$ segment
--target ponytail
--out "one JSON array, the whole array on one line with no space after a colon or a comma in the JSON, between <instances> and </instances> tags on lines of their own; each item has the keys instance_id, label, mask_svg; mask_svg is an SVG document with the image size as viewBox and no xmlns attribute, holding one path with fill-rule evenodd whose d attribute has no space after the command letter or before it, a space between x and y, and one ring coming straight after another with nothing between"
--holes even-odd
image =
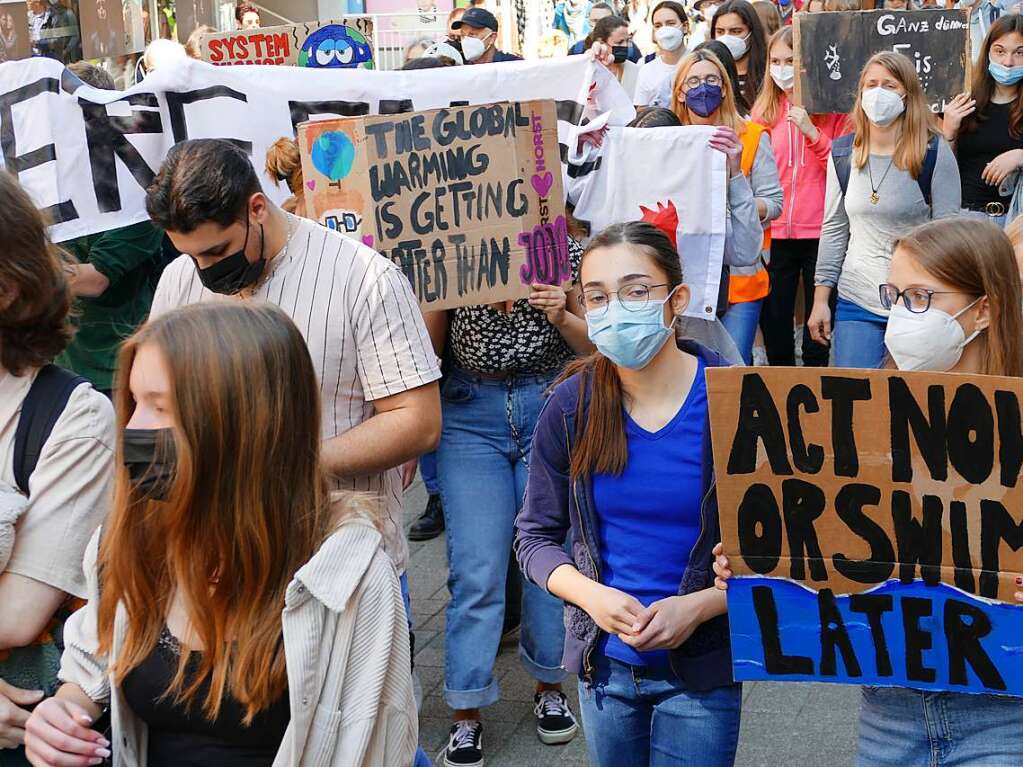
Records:
<instances>
[{"instance_id":1,"label":"ponytail","mask_svg":"<svg viewBox=\"0 0 1023 767\"><path fill-rule=\"evenodd\" d=\"M299 196L302 192L303 179L300 153L296 140L289 138L280 138L271 145L266 155L265 170L278 187L281 181L285 181L293 195Z\"/></svg>"}]
</instances>

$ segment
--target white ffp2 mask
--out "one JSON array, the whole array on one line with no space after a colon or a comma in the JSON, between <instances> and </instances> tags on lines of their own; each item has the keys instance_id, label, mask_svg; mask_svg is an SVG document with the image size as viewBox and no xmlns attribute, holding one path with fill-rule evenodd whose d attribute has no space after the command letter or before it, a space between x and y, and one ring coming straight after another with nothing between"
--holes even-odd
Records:
<instances>
[{"instance_id":1,"label":"white ffp2 mask","mask_svg":"<svg viewBox=\"0 0 1023 767\"><path fill-rule=\"evenodd\" d=\"M904 99L893 91L880 87L866 89L862 94L861 99L862 109L869 120L879 127L886 127L895 121L905 110Z\"/></svg>"},{"instance_id":2,"label":"white ffp2 mask","mask_svg":"<svg viewBox=\"0 0 1023 767\"><path fill-rule=\"evenodd\" d=\"M794 67L791 65L771 65L770 70L770 74L776 85L782 90L787 92L793 89L795 77Z\"/></svg>"},{"instance_id":3,"label":"white ffp2 mask","mask_svg":"<svg viewBox=\"0 0 1023 767\"><path fill-rule=\"evenodd\" d=\"M667 51L674 51L681 47L684 41L684 33L679 27L665 26L656 30L654 34L654 39L660 48Z\"/></svg>"},{"instance_id":4,"label":"white ffp2 mask","mask_svg":"<svg viewBox=\"0 0 1023 767\"><path fill-rule=\"evenodd\" d=\"M967 338L957 318L974 306L980 299L978 298L953 316L933 307L922 313L911 313L901 302L892 307L885 333L885 344L899 370L912 371L947 372L958 363L965 347L981 333L977 330Z\"/></svg>"},{"instance_id":5,"label":"white ffp2 mask","mask_svg":"<svg viewBox=\"0 0 1023 767\"><path fill-rule=\"evenodd\" d=\"M748 48L748 34L745 38L732 35L724 35L715 39L726 45L736 62L746 55Z\"/></svg>"}]
</instances>

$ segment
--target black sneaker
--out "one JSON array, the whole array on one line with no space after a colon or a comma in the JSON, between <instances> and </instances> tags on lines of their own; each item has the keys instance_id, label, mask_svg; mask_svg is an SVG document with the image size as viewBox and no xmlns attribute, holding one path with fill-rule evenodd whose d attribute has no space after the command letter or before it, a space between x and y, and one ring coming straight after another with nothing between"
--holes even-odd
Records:
<instances>
[{"instance_id":1,"label":"black sneaker","mask_svg":"<svg viewBox=\"0 0 1023 767\"><path fill-rule=\"evenodd\" d=\"M475 720L459 720L452 725L449 736L449 743L443 753L443 762L446 767L483 767L484 761L482 746L482 724Z\"/></svg>"},{"instance_id":2,"label":"black sneaker","mask_svg":"<svg viewBox=\"0 0 1023 767\"><path fill-rule=\"evenodd\" d=\"M541 742L547 745L565 744L571 741L578 732L578 726L564 694L557 690L545 690L535 694L534 699L535 703L534 712L537 723L537 733Z\"/></svg>"},{"instance_id":3,"label":"black sneaker","mask_svg":"<svg viewBox=\"0 0 1023 767\"><path fill-rule=\"evenodd\" d=\"M411 527L408 534L409 541L426 541L438 537L445 529L445 524L442 505L440 496L436 494L429 497L425 511Z\"/></svg>"}]
</instances>

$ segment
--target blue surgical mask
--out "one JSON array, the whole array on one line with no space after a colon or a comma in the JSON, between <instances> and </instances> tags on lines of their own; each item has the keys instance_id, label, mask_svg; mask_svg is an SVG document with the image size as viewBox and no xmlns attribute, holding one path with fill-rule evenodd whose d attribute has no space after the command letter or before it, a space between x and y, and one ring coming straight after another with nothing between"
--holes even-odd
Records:
<instances>
[{"instance_id":1,"label":"blue surgical mask","mask_svg":"<svg viewBox=\"0 0 1023 767\"><path fill-rule=\"evenodd\" d=\"M1016 85L1023 80L1023 65L1018 66L1008 67L993 61L989 61L988 70L991 76L1000 84L1006 86Z\"/></svg>"},{"instance_id":2,"label":"blue surgical mask","mask_svg":"<svg viewBox=\"0 0 1023 767\"><path fill-rule=\"evenodd\" d=\"M589 339L593 342L598 351L618 366L636 370L644 368L662 348L667 339L673 335L672 328L664 326L663 309L677 289L677 285L663 301L650 301L632 308L626 308L620 300L611 301L603 313L595 317L593 312L587 312L586 318Z\"/></svg>"},{"instance_id":3,"label":"blue surgical mask","mask_svg":"<svg viewBox=\"0 0 1023 767\"><path fill-rule=\"evenodd\" d=\"M720 107L723 99L723 92L721 86L703 83L685 92L685 104L693 113L701 117L708 117Z\"/></svg>"}]
</instances>

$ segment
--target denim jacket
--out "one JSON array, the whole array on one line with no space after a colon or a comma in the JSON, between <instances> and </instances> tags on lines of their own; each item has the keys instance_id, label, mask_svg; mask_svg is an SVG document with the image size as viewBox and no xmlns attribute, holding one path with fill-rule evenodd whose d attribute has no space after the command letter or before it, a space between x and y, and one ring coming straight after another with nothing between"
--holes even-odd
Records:
<instances>
[{"instance_id":1,"label":"denim jacket","mask_svg":"<svg viewBox=\"0 0 1023 767\"><path fill-rule=\"evenodd\" d=\"M577 374L557 386L542 411L533 435L526 493L523 507L517 518L515 549L521 569L528 579L546 590L550 574L560 565L572 564L585 576L601 583L598 521L594 502L592 476L570 477L571 453L575 437L581 375ZM672 671L692 690L707 690L733 683L727 615L721 615L702 624L685 643L669 652ZM712 548L720 538L709 424L701 447L703 458L703 496L699 537L691 552L678 592L681 596L713 586ZM564 667L590 683L592 670L591 657L602 632L585 611L566 602ZM719 354L691 341L678 341L682 350L700 357L708 368L728 365ZM591 392L591 379L583 381L583 415L588 409ZM563 549L570 530L572 557Z\"/></svg>"}]
</instances>

